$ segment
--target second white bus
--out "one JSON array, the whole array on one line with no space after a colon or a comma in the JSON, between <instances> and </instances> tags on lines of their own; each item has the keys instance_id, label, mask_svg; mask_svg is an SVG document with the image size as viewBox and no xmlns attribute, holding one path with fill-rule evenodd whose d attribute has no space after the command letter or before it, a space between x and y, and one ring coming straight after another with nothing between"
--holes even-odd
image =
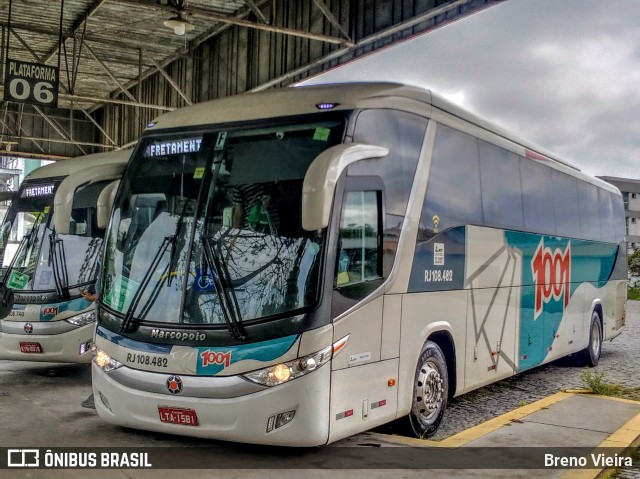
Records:
<instances>
[{"instance_id":1,"label":"second white bus","mask_svg":"<svg viewBox=\"0 0 640 479\"><path fill-rule=\"evenodd\" d=\"M81 292L95 285L98 271L98 261L115 189L132 151L128 151L101 153L65 160L38 168L26 177L14 197L0 229L0 249L2 288L5 303L2 308L4 316L0 321L0 359L52 362L89 362L92 357L91 349L95 328L95 310L93 304L82 297Z\"/></svg>"}]
</instances>

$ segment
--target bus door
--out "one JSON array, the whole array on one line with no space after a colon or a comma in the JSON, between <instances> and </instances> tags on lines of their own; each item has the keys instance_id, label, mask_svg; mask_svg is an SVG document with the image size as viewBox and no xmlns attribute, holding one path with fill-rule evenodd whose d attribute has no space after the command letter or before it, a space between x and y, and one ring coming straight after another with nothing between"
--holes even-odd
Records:
<instances>
[{"instance_id":1,"label":"bus door","mask_svg":"<svg viewBox=\"0 0 640 479\"><path fill-rule=\"evenodd\" d=\"M381 351L385 346L383 314L386 308L399 314L398 308L389 307L395 303L384 296L379 288L384 281L382 268L384 188L380 177L348 177L342 199L335 199L340 208L332 298L332 316L335 320L334 327L334 342L348 335L349 339L343 351L334 358L332 365L331 425L330 440L351 434L356 430L362 430L364 420L369 428L394 418L397 405L397 390L389 385L389 379L398 377L398 358L382 358Z\"/></svg>"}]
</instances>

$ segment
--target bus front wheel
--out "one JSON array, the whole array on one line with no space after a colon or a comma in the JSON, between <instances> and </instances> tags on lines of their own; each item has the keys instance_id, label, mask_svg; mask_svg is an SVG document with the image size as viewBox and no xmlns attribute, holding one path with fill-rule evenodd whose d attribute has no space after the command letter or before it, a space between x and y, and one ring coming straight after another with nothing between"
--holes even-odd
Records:
<instances>
[{"instance_id":1,"label":"bus front wheel","mask_svg":"<svg viewBox=\"0 0 640 479\"><path fill-rule=\"evenodd\" d=\"M413 398L411 411L409 415L409 421L412 429L416 436L422 438L428 437L434 434L438 428L442 420L446 406L448 395L448 376L446 360L442 351L438 345L431 341L426 341L420 353L416 370L413 388Z\"/></svg>"}]
</instances>

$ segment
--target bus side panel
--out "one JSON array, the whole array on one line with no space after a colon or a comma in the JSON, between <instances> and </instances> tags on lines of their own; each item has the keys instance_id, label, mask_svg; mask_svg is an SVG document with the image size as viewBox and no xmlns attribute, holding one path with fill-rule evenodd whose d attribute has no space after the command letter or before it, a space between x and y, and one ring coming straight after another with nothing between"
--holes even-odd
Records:
<instances>
[{"instance_id":1,"label":"bus side panel","mask_svg":"<svg viewBox=\"0 0 640 479\"><path fill-rule=\"evenodd\" d=\"M356 307L334 323L334 342L349 335L348 343L332 360L330 420L330 442L374 427L395 419L397 407L398 349L398 333L393 331L394 321L393 315L399 313L400 307L399 301L391 299L387 302L385 296L381 295ZM383 326L383 312L389 315L385 331L389 335L386 341L382 340ZM383 343L386 356L395 352L395 356L381 362L381 352ZM390 380L394 381L389 385Z\"/></svg>"},{"instance_id":2,"label":"bus side panel","mask_svg":"<svg viewBox=\"0 0 640 479\"><path fill-rule=\"evenodd\" d=\"M348 343L332 361L332 369L336 370L380 361L381 341L383 324L382 319L384 297L381 295L376 298L362 305L358 305L356 309L350 312L334 323L334 342L349 335Z\"/></svg>"},{"instance_id":3,"label":"bus side panel","mask_svg":"<svg viewBox=\"0 0 640 479\"><path fill-rule=\"evenodd\" d=\"M465 375L465 390L469 390L512 375L515 371L519 349L517 340L519 329L522 265L522 257L520 253L507 245L502 230L473 227L467 227L465 285L470 290L467 323L467 348Z\"/></svg>"},{"instance_id":4,"label":"bus side panel","mask_svg":"<svg viewBox=\"0 0 640 479\"><path fill-rule=\"evenodd\" d=\"M605 315L606 321L604 335L604 339L612 339L622 332L622 328L625 326L626 303L628 285L626 280L614 280L614 290L609 297L609 301L605 308Z\"/></svg>"},{"instance_id":5,"label":"bus side panel","mask_svg":"<svg viewBox=\"0 0 640 479\"><path fill-rule=\"evenodd\" d=\"M519 342L520 346L518 371L523 371L584 348L588 341L589 323L594 303L601 302L611 287L609 279L612 273L617 254L617 245L608 243L513 231L506 231L505 236L509 246L520 251L523 259L522 276L522 292Z\"/></svg>"},{"instance_id":6,"label":"bus side panel","mask_svg":"<svg viewBox=\"0 0 640 479\"><path fill-rule=\"evenodd\" d=\"M386 423L396 418L397 402L397 385L389 385L389 380L397 378L399 359L395 358L384 361L332 371L331 377L330 424L329 443Z\"/></svg>"},{"instance_id":7,"label":"bus side panel","mask_svg":"<svg viewBox=\"0 0 640 479\"><path fill-rule=\"evenodd\" d=\"M457 357L455 361L457 382L455 394L461 394L464 389L464 381L466 322L468 298L468 290L454 290L438 292L404 294L402 307L401 344L400 349L402 353L400 359L398 387L398 417L409 414L412 401L413 385L419 354L423 345L430 335L438 331L447 331L452 337Z\"/></svg>"}]
</instances>

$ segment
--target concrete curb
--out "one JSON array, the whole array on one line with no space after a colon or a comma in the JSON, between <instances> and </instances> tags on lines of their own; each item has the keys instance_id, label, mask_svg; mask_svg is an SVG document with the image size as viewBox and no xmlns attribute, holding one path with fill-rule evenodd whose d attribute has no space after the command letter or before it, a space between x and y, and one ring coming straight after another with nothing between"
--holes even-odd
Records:
<instances>
[{"instance_id":1,"label":"concrete curb","mask_svg":"<svg viewBox=\"0 0 640 479\"><path fill-rule=\"evenodd\" d=\"M406 437L385 435L377 433L370 433L373 438L395 444L416 447L436 447L457 448L465 445L472 441L521 419L537 411L545 409L554 404L576 395L588 395L612 401L635 404L640 404L636 401L608 396L593 395L589 390L566 390L552 395L504 414L449 437L441 441L426 440ZM640 446L640 412L599 444L595 449L604 448L617 451L620 455ZM561 475L561 479L594 479L607 477L615 471L616 467L605 467L601 469L574 469L566 471Z\"/></svg>"},{"instance_id":2,"label":"concrete curb","mask_svg":"<svg viewBox=\"0 0 640 479\"><path fill-rule=\"evenodd\" d=\"M574 393L559 392L550 396L518 408L451 436L441 441L430 440L397 436L392 436L375 433L371 433L371 436L390 442L416 447L439 447L454 448L463 446L468 443L485 435L533 413L539 410L547 408L551 405L572 396Z\"/></svg>"}]
</instances>

